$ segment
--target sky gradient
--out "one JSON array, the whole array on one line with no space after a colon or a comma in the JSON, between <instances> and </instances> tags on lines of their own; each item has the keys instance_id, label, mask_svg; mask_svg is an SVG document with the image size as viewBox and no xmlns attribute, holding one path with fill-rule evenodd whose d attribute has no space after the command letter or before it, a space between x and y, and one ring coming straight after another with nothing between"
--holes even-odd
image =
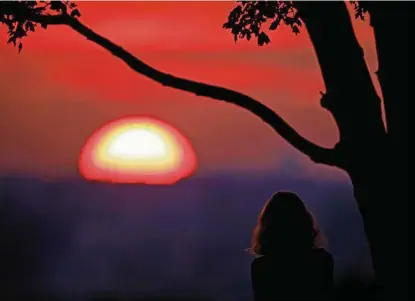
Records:
<instances>
[{"instance_id":1,"label":"sky gradient","mask_svg":"<svg viewBox=\"0 0 415 301\"><path fill-rule=\"evenodd\" d=\"M169 123L180 130L192 143L199 161L199 174L220 171L245 171L278 170L287 165L301 166L303 174L321 177L342 176L339 171L314 164L289 145L255 116L235 106L164 87L132 71L121 61L70 29L60 26L52 26L46 30L40 29L25 39L22 53L18 54L16 48L8 44L4 26L0 32L0 88L1 92L0 111L0 174L24 174L57 178L76 177L79 153L86 140L96 129L110 121L125 115L150 115ZM234 4L230 2L80 2L79 7L82 14L80 20L98 33L119 44L150 65L172 74L234 89L250 95L274 109L307 138L324 146L332 146L337 140L336 128L331 115L319 106L319 91L325 90L318 64L306 31L295 37L286 26L270 34L271 43L263 47L258 47L255 41L235 43L231 33L221 28ZM368 22L353 21L372 73L376 70L376 58L372 32Z\"/></svg>"}]
</instances>

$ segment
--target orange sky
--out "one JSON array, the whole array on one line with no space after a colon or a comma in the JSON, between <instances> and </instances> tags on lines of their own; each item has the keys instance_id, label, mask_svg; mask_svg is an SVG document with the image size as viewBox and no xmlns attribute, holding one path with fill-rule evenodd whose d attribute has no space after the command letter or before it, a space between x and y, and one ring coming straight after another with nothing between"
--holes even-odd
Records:
<instances>
[{"instance_id":1,"label":"orange sky","mask_svg":"<svg viewBox=\"0 0 415 301\"><path fill-rule=\"evenodd\" d=\"M68 28L57 26L36 32L25 39L22 54L6 42L6 31L3 26L0 31L0 89L1 93L0 110L0 174L16 172L57 177L71 177L77 175L77 163L80 150L89 135L99 127L111 120L126 115L151 115L167 122L178 128L190 139L197 154L201 173L222 170L276 170L288 160L298 160L300 165L311 174L326 175L331 172L308 161L253 115L233 106L161 86L131 71L124 63ZM80 2L79 6L82 14L81 21L99 33L113 40L151 65L169 73L238 90L252 96L273 108L308 138L324 146L331 146L338 138L331 116L319 106L319 94L324 88L320 72L311 44L305 31L296 36L283 26L271 35L271 44L259 48L254 41L234 43L232 35L221 27L235 3L227 2ZM367 22L355 21L355 27L372 73L376 69L376 58L372 32Z\"/></svg>"}]
</instances>

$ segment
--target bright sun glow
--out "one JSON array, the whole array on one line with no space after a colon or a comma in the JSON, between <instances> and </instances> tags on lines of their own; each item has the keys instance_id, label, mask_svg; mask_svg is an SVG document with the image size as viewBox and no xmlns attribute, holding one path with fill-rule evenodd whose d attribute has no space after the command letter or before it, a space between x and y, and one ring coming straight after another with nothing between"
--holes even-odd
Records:
<instances>
[{"instance_id":1,"label":"bright sun glow","mask_svg":"<svg viewBox=\"0 0 415 301\"><path fill-rule=\"evenodd\" d=\"M168 150L167 146L163 140L155 133L146 129L131 129L133 130L128 130L124 133L122 133L114 139L113 143L109 147L108 152L111 156L128 159L159 158L168 156Z\"/></svg>"},{"instance_id":2,"label":"bright sun glow","mask_svg":"<svg viewBox=\"0 0 415 301\"><path fill-rule=\"evenodd\" d=\"M172 184L193 173L196 168L196 159L193 149L184 136L172 127L158 120L145 117L136 117L134 118L125 118L114 121L104 126L91 136L82 150L79 165L79 169L82 176L89 180L103 181L119 183Z\"/></svg>"}]
</instances>

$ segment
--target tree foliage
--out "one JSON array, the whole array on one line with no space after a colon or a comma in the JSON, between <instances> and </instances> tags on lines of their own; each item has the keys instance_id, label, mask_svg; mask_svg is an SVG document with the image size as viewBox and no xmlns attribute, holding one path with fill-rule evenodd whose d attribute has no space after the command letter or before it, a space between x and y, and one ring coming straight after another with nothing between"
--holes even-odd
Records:
<instances>
[{"instance_id":1,"label":"tree foliage","mask_svg":"<svg viewBox=\"0 0 415 301\"><path fill-rule=\"evenodd\" d=\"M80 17L80 12L77 7L76 3L67 1L2 1L0 4L0 23L6 25L8 30L8 43L11 43L18 48L20 52L22 49L22 39L27 36L29 32L35 32L39 24L44 30L48 26L47 22L36 21L36 17L49 16L69 16L73 18Z\"/></svg>"},{"instance_id":2,"label":"tree foliage","mask_svg":"<svg viewBox=\"0 0 415 301\"><path fill-rule=\"evenodd\" d=\"M253 38L257 40L259 46L262 46L272 41L266 31L273 31L283 24L289 26L294 34L299 34L302 22L294 1L237 1L237 5L229 14L227 22L223 24L223 28L230 29L235 40L242 39L250 40ZM38 22L27 16L67 16L78 19L81 15L76 3L67 0L55 1L24 1L18 0L0 2L0 22L8 27L8 42L18 47L20 52L22 48L22 38L26 37L29 32L34 32L39 25L45 29L49 26L47 22ZM354 6L355 17L363 20L367 10L364 2L350 1L350 4Z\"/></svg>"},{"instance_id":3,"label":"tree foliage","mask_svg":"<svg viewBox=\"0 0 415 301\"><path fill-rule=\"evenodd\" d=\"M294 1L237 1L236 7L230 12L227 22L223 24L223 28L230 29L236 43L238 39L256 39L259 46L262 46L270 42L270 38L266 31L274 31L282 24L290 27L294 34L299 34L302 22ZM18 1L10 1L0 2L0 22L8 27L8 42L18 47L20 52L22 48L22 38L27 36L29 32L34 32L39 25L46 30L48 23L34 20L33 16L61 16L77 18L81 15L76 3L67 0L55 1ZM352 1L349 3L354 6L355 16L357 18L363 19L367 10L364 2Z\"/></svg>"},{"instance_id":4,"label":"tree foliage","mask_svg":"<svg viewBox=\"0 0 415 301\"><path fill-rule=\"evenodd\" d=\"M297 8L295 1L237 1L238 3L234 9L230 13L227 21L222 27L226 29L230 29L234 37L235 42L239 39L247 39L248 41L256 37L259 47L269 43L270 39L266 31L275 31L281 25L289 26L294 34L298 34L302 25L301 16ZM367 10L365 5L357 1L351 1L355 12L355 17L363 20Z\"/></svg>"},{"instance_id":5,"label":"tree foliage","mask_svg":"<svg viewBox=\"0 0 415 301\"><path fill-rule=\"evenodd\" d=\"M257 39L258 45L261 46L270 42L269 36L264 32L263 27L264 23L269 23L268 30L276 30L281 23L290 26L294 34L299 34L302 23L294 4L292 1L237 1L239 2L235 8L231 11L228 17L228 21L223 26L223 27L230 30L234 36L235 42L239 39L245 39L249 40L253 37Z\"/></svg>"}]
</instances>

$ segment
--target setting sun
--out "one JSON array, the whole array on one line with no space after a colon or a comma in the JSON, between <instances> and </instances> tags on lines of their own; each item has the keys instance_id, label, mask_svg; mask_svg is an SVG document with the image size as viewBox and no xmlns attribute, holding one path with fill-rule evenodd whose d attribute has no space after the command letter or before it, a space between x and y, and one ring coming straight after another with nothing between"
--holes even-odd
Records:
<instances>
[{"instance_id":1,"label":"setting sun","mask_svg":"<svg viewBox=\"0 0 415 301\"><path fill-rule=\"evenodd\" d=\"M79 164L79 170L84 179L117 183L173 184L192 174L196 168L196 157L190 144L184 136L177 130L165 123L149 117L130 117L120 119L109 123L98 130L87 141L81 153Z\"/></svg>"}]
</instances>

